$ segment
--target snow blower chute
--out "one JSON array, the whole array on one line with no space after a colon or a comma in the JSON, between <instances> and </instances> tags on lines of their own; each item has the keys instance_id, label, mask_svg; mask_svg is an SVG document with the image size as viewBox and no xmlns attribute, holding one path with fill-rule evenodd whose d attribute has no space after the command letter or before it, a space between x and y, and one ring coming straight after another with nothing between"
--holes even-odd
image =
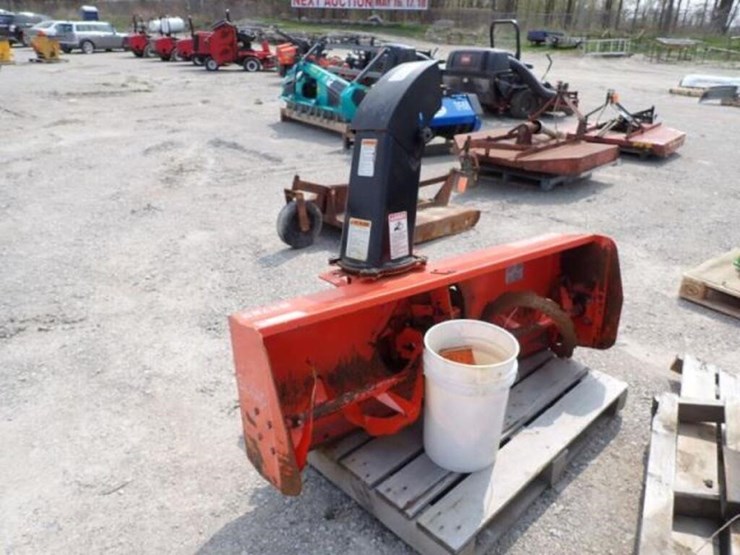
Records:
<instances>
[{"instance_id":1,"label":"snow blower chute","mask_svg":"<svg viewBox=\"0 0 740 555\"><path fill-rule=\"evenodd\" d=\"M247 456L260 474L284 494L297 495L302 490L301 472L310 449L360 428L375 436L393 434L418 419L423 397L421 358L424 332L435 323L454 318L483 319L507 327L519 338L523 357L548 348L560 356L569 356L577 345L605 349L615 342L623 295L616 247L610 239L599 235L552 235L504 245L432 263L413 253L411 232L415 223L421 159L424 148L423 127L440 107L439 70L435 62L414 62L391 71L368 93L353 122L357 131L338 268L322 276L337 287L326 291L235 314L229 319Z\"/></svg>"}]
</instances>

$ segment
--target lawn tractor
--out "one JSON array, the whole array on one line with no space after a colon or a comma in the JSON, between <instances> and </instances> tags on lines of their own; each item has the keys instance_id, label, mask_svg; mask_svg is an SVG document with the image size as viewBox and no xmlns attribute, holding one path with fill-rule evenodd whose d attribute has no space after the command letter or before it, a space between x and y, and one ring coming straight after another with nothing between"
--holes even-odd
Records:
<instances>
[{"instance_id":1,"label":"lawn tractor","mask_svg":"<svg viewBox=\"0 0 740 555\"><path fill-rule=\"evenodd\" d=\"M185 52L189 49L192 63L197 66L202 66L207 58L210 54L209 40L215 29L226 22L231 22L230 12L227 8L225 12L225 19L218 21L212 25L210 31L195 31L191 17L189 17L189 26L191 33L191 43L184 43L181 50Z\"/></svg>"},{"instance_id":2,"label":"lawn tractor","mask_svg":"<svg viewBox=\"0 0 740 555\"><path fill-rule=\"evenodd\" d=\"M148 57L151 55L150 38L147 27L144 19L135 15L132 17L133 27L133 32L128 35L124 40L124 48L129 49L137 58Z\"/></svg>"},{"instance_id":3,"label":"lawn tractor","mask_svg":"<svg viewBox=\"0 0 740 555\"><path fill-rule=\"evenodd\" d=\"M324 48L320 41L292 68L284 80L281 98L287 103L281 111L281 121L298 121L340 133L347 148L354 140L349 126L359 106L370 89L361 83L374 72L386 73L391 69L390 60L403 60L398 45L387 45L380 49L373 58L350 82L310 61L312 54ZM443 96L441 108L425 128L424 135L427 142L438 136L450 141L458 133L473 132L481 127L481 110L474 96L463 94L447 94Z\"/></svg>"},{"instance_id":4,"label":"lawn tractor","mask_svg":"<svg viewBox=\"0 0 740 555\"><path fill-rule=\"evenodd\" d=\"M173 29L171 23L171 18L167 18L161 17L159 26L160 34L158 38L152 40L152 45L154 53L163 61L178 61L177 48L176 48L178 40L174 35ZM183 21L178 18L178 21Z\"/></svg>"},{"instance_id":5,"label":"lawn tractor","mask_svg":"<svg viewBox=\"0 0 740 555\"><path fill-rule=\"evenodd\" d=\"M520 28L515 20L494 20L489 27L490 48L465 48L452 51L448 57L444 73L444 84L453 90L476 94L482 106L489 111L498 114L508 114L515 118L526 119L536 112L551 99L556 98L557 89L536 77L529 66L521 61ZM507 51L495 48L495 32L497 28L511 26L514 30L517 51L513 54ZM573 112L568 105L563 103L555 103L548 108L552 112L561 112L569 116ZM568 94L573 104L578 105L577 93L569 90ZM561 84L560 88L567 87Z\"/></svg>"},{"instance_id":6,"label":"lawn tractor","mask_svg":"<svg viewBox=\"0 0 740 555\"><path fill-rule=\"evenodd\" d=\"M412 250L425 128L442 105L441 76L435 61L414 62L394 68L368 92L353 121L358 145L353 152L342 239L335 269L322 276L336 288L231 315L229 322L247 456L259 473L285 495L299 495L302 487L301 473L310 450L359 429L375 436L394 434L419 419L424 393L422 362L424 333L433 325L446 320L464 318L494 322L512 331L521 346L521 358L549 349L561 357L569 357L576 346L606 349L615 343L622 304L621 281L616 247L610 239L595 235L547 235L430 263Z\"/></svg>"},{"instance_id":7,"label":"lawn tractor","mask_svg":"<svg viewBox=\"0 0 740 555\"><path fill-rule=\"evenodd\" d=\"M215 71L224 66L232 64L240 65L246 72L254 72L273 69L277 63L266 40L262 40L260 50L252 49L252 42L256 40L256 35L244 30L238 29L231 21L227 19L214 26L212 33L206 40L206 54L204 58L204 65L207 71Z\"/></svg>"}]
</instances>

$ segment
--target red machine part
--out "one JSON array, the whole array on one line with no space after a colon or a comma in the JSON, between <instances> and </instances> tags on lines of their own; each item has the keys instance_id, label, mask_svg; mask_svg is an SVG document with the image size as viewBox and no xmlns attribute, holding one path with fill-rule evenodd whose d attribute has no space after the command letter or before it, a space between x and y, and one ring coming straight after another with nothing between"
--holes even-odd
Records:
<instances>
[{"instance_id":1,"label":"red machine part","mask_svg":"<svg viewBox=\"0 0 740 555\"><path fill-rule=\"evenodd\" d=\"M326 277L340 287L229 317L247 456L258 471L285 495L297 495L301 490L301 472L309 450L360 427L375 435L394 433L418 418L423 393L421 359L424 332L435 323L454 318L489 319L510 328L519 338L524 356L548 347L566 356L575 344L600 349L611 347L616 337L622 301L621 281L616 246L609 238L593 235L551 235L531 240L508 244L430 264L420 270L376 281L359 281L336 270ZM538 305L528 301L533 298L550 300Z\"/></svg>"},{"instance_id":2,"label":"red machine part","mask_svg":"<svg viewBox=\"0 0 740 555\"><path fill-rule=\"evenodd\" d=\"M233 64L241 65L245 70L251 72L272 69L276 66L276 57L272 54L268 41L262 41L260 50L254 50L246 39L241 39L239 31L236 26L226 20L215 26L210 36L205 41L207 45L204 63L207 70L214 71L223 66Z\"/></svg>"},{"instance_id":3,"label":"red machine part","mask_svg":"<svg viewBox=\"0 0 740 555\"><path fill-rule=\"evenodd\" d=\"M144 33L134 33L127 36L127 43L129 48L136 57L144 57L146 53L147 47L149 44L150 37Z\"/></svg>"},{"instance_id":4,"label":"red machine part","mask_svg":"<svg viewBox=\"0 0 740 555\"><path fill-rule=\"evenodd\" d=\"M177 38L170 36L161 36L153 41L154 52L159 56L162 61L167 61L174 60L173 53L176 53Z\"/></svg>"},{"instance_id":5,"label":"red machine part","mask_svg":"<svg viewBox=\"0 0 740 555\"><path fill-rule=\"evenodd\" d=\"M178 40L176 44L176 48L177 58L182 60L189 61L193 59L194 51L193 38L184 38Z\"/></svg>"}]
</instances>

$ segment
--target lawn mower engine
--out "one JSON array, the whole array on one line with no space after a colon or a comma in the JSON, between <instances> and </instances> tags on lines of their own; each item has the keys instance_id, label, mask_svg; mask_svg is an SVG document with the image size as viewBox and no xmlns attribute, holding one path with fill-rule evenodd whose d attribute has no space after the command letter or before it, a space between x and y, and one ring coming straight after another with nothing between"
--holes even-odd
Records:
<instances>
[{"instance_id":1,"label":"lawn mower engine","mask_svg":"<svg viewBox=\"0 0 740 555\"><path fill-rule=\"evenodd\" d=\"M577 345L605 349L615 342L621 308L622 294L616 247L609 238L593 235L552 235L503 245L433 263L413 253L411 232L414 228L425 127L441 106L441 75L435 61L407 63L390 71L368 92L352 123L357 137L353 153L345 222L337 268L322 276L336 288L230 316L230 328L247 456L261 475L287 496L300 494L302 472L309 450L360 428L373 435L392 435L419 418L423 395L422 355L424 334L433 324L455 318L482 319L506 327L519 339L523 357L548 348L560 356L569 356Z\"/></svg>"}]
</instances>

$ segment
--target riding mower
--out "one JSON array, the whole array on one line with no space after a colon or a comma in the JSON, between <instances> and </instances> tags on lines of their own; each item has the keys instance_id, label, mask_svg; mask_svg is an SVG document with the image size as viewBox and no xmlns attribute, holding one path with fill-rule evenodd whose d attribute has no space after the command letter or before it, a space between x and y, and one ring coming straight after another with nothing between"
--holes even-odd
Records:
<instances>
[{"instance_id":1,"label":"riding mower","mask_svg":"<svg viewBox=\"0 0 740 555\"><path fill-rule=\"evenodd\" d=\"M124 40L124 48L129 49L137 58L147 57L151 57L150 35L149 35L145 21L139 16L134 15L132 18L133 24L133 32L128 35Z\"/></svg>"},{"instance_id":2,"label":"riding mower","mask_svg":"<svg viewBox=\"0 0 740 555\"><path fill-rule=\"evenodd\" d=\"M506 327L519 341L521 358L549 350L561 357L570 357L576 345L607 350L616 340L622 302L621 282L616 245L607 237L589 234L549 235L431 262L413 252L413 231L416 221L421 158L425 146L424 131L442 105L441 74L435 61L407 63L390 71L366 95L352 123L358 145L353 152L341 246L336 268L321 276L336 288L232 315L229 319L246 453L258 472L285 495L298 495L302 488L301 472L310 450L361 429L373 436L392 435L418 420L424 398L422 359L425 332L436 323L454 319L478 319Z\"/></svg>"},{"instance_id":3,"label":"riding mower","mask_svg":"<svg viewBox=\"0 0 740 555\"><path fill-rule=\"evenodd\" d=\"M345 147L349 147L354 137L349 125L362 101L370 89L362 83L374 73L387 73L395 62L399 63L405 59L397 54L402 50L396 45L388 45L380 49L375 55L351 81L345 80L334 73L311 62L311 57L315 52L323 51L324 45L320 40L309 51L289 72L284 80L281 97L287 104L281 111L281 121L298 121L339 133L343 136ZM437 136L449 141L457 134L475 131L481 127L481 110L474 95L446 93L442 99L441 108L424 129L424 137L427 143Z\"/></svg>"},{"instance_id":4,"label":"riding mower","mask_svg":"<svg viewBox=\"0 0 740 555\"><path fill-rule=\"evenodd\" d=\"M157 38L152 40L153 49L156 55L163 61L178 61L176 47L178 40L173 34L170 24L170 19L162 17L160 20L160 36Z\"/></svg>"},{"instance_id":5,"label":"riding mower","mask_svg":"<svg viewBox=\"0 0 740 555\"><path fill-rule=\"evenodd\" d=\"M494 20L489 27L490 48L468 48L455 50L450 53L447 60L443 79L445 84L452 90L476 94L482 106L490 112L501 114L507 113L515 118L525 119L529 117L550 100L556 97L557 89L548 83L541 81L533 74L529 65L521 62L521 51L520 30L516 20ZM495 29L510 25L514 30L516 45L516 51L513 55L509 52L495 48ZM550 112L561 112L571 116L572 110L565 103L557 103L550 106ZM569 96L573 104L578 105L577 93L570 91Z\"/></svg>"},{"instance_id":6,"label":"riding mower","mask_svg":"<svg viewBox=\"0 0 740 555\"><path fill-rule=\"evenodd\" d=\"M252 42L257 39L254 34L239 29L231 22L230 18L215 25L211 34L206 40L206 55L204 59L205 68L209 71L217 71L220 67L232 64L239 64L246 72L254 72L273 69L277 63L266 40L261 41L261 50L252 49Z\"/></svg>"}]
</instances>

